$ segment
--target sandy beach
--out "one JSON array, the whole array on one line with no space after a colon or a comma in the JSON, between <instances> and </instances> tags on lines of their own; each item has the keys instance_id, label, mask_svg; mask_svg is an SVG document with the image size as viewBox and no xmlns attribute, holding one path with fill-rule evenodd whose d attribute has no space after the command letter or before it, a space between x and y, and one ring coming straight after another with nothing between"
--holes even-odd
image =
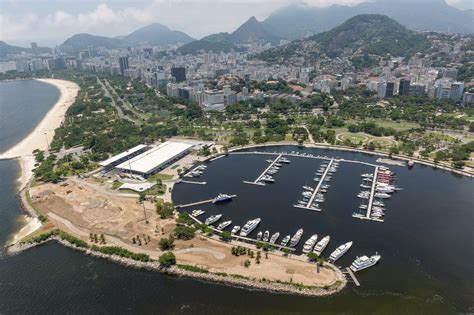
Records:
<instances>
[{"instance_id":1,"label":"sandy beach","mask_svg":"<svg viewBox=\"0 0 474 315\"><path fill-rule=\"evenodd\" d=\"M79 91L79 87L76 83L68 81L55 79L36 79L39 81L51 84L57 87L60 92L60 96L57 102L48 112L41 121L34 129L31 133L14 146L4 153L0 154L0 159L20 159L21 173L18 179L21 189L26 185L31 178L35 162L32 153L35 149L46 150L53 138L55 129L59 127L63 121L66 112L69 107L74 101Z\"/></svg>"}]
</instances>

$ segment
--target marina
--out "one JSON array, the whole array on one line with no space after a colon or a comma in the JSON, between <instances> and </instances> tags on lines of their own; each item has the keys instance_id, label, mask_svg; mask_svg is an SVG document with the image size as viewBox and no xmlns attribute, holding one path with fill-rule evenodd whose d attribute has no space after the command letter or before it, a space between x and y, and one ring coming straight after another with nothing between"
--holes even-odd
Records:
<instances>
[{"instance_id":1,"label":"marina","mask_svg":"<svg viewBox=\"0 0 474 315\"><path fill-rule=\"evenodd\" d=\"M322 210L318 207L314 206L314 202L316 197L320 194L321 187L325 185L324 184L326 177L332 166L334 162L334 159L331 159L326 167L326 168L323 174L319 180L317 185L313 191L312 195L311 196L306 205L299 205L301 204L294 205L294 207L299 208L310 210L318 211Z\"/></svg>"},{"instance_id":2,"label":"marina","mask_svg":"<svg viewBox=\"0 0 474 315\"><path fill-rule=\"evenodd\" d=\"M280 159L283 155L284 154L280 154L272 161L271 161L269 166L258 176L256 180L252 182L248 181L244 181L244 183L264 186L266 182L270 182L274 181L272 177L268 174L276 165Z\"/></svg>"}]
</instances>

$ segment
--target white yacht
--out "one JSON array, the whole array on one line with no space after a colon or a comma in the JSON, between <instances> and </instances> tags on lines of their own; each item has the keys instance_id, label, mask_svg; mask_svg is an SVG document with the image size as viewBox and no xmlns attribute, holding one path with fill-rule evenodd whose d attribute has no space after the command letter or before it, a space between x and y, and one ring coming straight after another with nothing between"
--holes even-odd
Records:
<instances>
[{"instance_id":1,"label":"white yacht","mask_svg":"<svg viewBox=\"0 0 474 315\"><path fill-rule=\"evenodd\" d=\"M263 233L262 231L259 231L257 235L257 241L260 241L262 239Z\"/></svg>"},{"instance_id":2,"label":"white yacht","mask_svg":"<svg viewBox=\"0 0 474 315\"><path fill-rule=\"evenodd\" d=\"M313 252L319 256L321 255L321 254L324 250L328 244L330 240L330 236L325 236L316 244L313 250Z\"/></svg>"},{"instance_id":3,"label":"white yacht","mask_svg":"<svg viewBox=\"0 0 474 315\"><path fill-rule=\"evenodd\" d=\"M381 259L381 256L376 253L376 254L370 257L365 256L359 257L354 261L350 267L352 271L356 272L373 266Z\"/></svg>"},{"instance_id":4,"label":"white yacht","mask_svg":"<svg viewBox=\"0 0 474 315\"><path fill-rule=\"evenodd\" d=\"M219 224L217 228L218 230L222 230L229 226L230 224L231 226L232 221L228 220L230 221L225 221Z\"/></svg>"},{"instance_id":5,"label":"white yacht","mask_svg":"<svg viewBox=\"0 0 474 315\"><path fill-rule=\"evenodd\" d=\"M197 210L193 210L191 214L192 216L197 217L205 213L205 211L198 209Z\"/></svg>"},{"instance_id":6,"label":"white yacht","mask_svg":"<svg viewBox=\"0 0 474 315\"><path fill-rule=\"evenodd\" d=\"M339 246L335 251L332 252L330 256L330 260L331 260L334 262L344 255L351 247L353 243L352 241Z\"/></svg>"},{"instance_id":7,"label":"white yacht","mask_svg":"<svg viewBox=\"0 0 474 315\"><path fill-rule=\"evenodd\" d=\"M247 236L256 228L261 221L260 217L247 222L241 230L240 232L240 236L246 237Z\"/></svg>"},{"instance_id":8,"label":"white yacht","mask_svg":"<svg viewBox=\"0 0 474 315\"><path fill-rule=\"evenodd\" d=\"M286 236L282 239L281 246L286 246L290 240L291 239L291 235L288 235Z\"/></svg>"},{"instance_id":9,"label":"white yacht","mask_svg":"<svg viewBox=\"0 0 474 315\"><path fill-rule=\"evenodd\" d=\"M307 253L306 254L312 251L314 246L315 246L318 236L317 234L314 234L306 241L303 247L303 253Z\"/></svg>"},{"instance_id":10,"label":"white yacht","mask_svg":"<svg viewBox=\"0 0 474 315\"><path fill-rule=\"evenodd\" d=\"M314 189L312 187L306 186L301 187L305 190L306 190L310 192L314 191Z\"/></svg>"},{"instance_id":11,"label":"white yacht","mask_svg":"<svg viewBox=\"0 0 474 315\"><path fill-rule=\"evenodd\" d=\"M217 203L229 200L233 199L232 198L230 195L226 194L219 194L218 196L213 199L212 203Z\"/></svg>"},{"instance_id":12,"label":"white yacht","mask_svg":"<svg viewBox=\"0 0 474 315\"><path fill-rule=\"evenodd\" d=\"M234 226L231 231L231 234L237 234L237 233L240 229L242 227L238 226Z\"/></svg>"},{"instance_id":13,"label":"white yacht","mask_svg":"<svg viewBox=\"0 0 474 315\"><path fill-rule=\"evenodd\" d=\"M210 225L216 222L221 219L222 215L223 214L219 214L217 215L213 215L207 218L205 222L206 225Z\"/></svg>"},{"instance_id":14,"label":"white yacht","mask_svg":"<svg viewBox=\"0 0 474 315\"><path fill-rule=\"evenodd\" d=\"M290 241L290 247L295 247L299 242L300 241L303 234L303 229L299 229L293 236Z\"/></svg>"},{"instance_id":15,"label":"white yacht","mask_svg":"<svg viewBox=\"0 0 474 315\"><path fill-rule=\"evenodd\" d=\"M386 193L375 193L374 197L375 196L377 198L379 198L386 199L391 197L392 196Z\"/></svg>"},{"instance_id":16,"label":"white yacht","mask_svg":"<svg viewBox=\"0 0 474 315\"><path fill-rule=\"evenodd\" d=\"M281 233L277 232L275 233L271 236L269 243L270 242L271 244L275 244L275 243L279 237L281 235L279 234Z\"/></svg>"},{"instance_id":17,"label":"white yacht","mask_svg":"<svg viewBox=\"0 0 474 315\"><path fill-rule=\"evenodd\" d=\"M268 242L270 238L270 233L267 229L264 233L262 241L263 240L264 242Z\"/></svg>"}]
</instances>

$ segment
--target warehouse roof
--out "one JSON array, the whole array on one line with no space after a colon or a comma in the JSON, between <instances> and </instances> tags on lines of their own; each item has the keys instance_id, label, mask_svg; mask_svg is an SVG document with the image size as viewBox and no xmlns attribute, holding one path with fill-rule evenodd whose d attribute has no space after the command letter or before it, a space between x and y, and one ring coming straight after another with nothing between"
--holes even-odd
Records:
<instances>
[{"instance_id":1,"label":"warehouse roof","mask_svg":"<svg viewBox=\"0 0 474 315\"><path fill-rule=\"evenodd\" d=\"M164 142L158 146L144 152L128 161L122 163L117 166L117 168L125 170L131 170L137 172L146 174L152 171L158 167L164 164L187 151L193 147L192 144L177 142Z\"/></svg>"},{"instance_id":2,"label":"warehouse roof","mask_svg":"<svg viewBox=\"0 0 474 315\"><path fill-rule=\"evenodd\" d=\"M140 144L128 150L114 156L113 156L106 160L99 163L99 165L105 167L119 160L128 156L129 155L134 153L147 147L146 145L142 144Z\"/></svg>"}]
</instances>

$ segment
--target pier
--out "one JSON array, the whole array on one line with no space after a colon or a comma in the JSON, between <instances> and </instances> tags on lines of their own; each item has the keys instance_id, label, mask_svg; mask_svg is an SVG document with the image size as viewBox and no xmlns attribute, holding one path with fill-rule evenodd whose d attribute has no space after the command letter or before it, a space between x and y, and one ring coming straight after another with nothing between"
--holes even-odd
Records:
<instances>
[{"instance_id":1,"label":"pier","mask_svg":"<svg viewBox=\"0 0 474 315\"><path fill-rule=\"evenodd\" d=\"M261 183L260 181L261 179L267 172L269 170L276 164L281 157L282 157L283 153L280 153L266 169L260 174L256 180L252 182L248 181L244 181L244 183L258 185L264 186L266 184Z\"/></svg>"},{"instance_id":2,"label":"pier","mask_svg":"<svg viewBox=\"0 0 474 315\"><path fill-rule=\"evenodd\" d=\"M235 234L231 234L232 240L243 242L246 243L250 243L254 245L256 245L257 242L262 243L266 243L270 245L272 247L278 250L282 251L286 249L291 252L295 251L297 249L290 247L288 247L276 244L272 244L268 242L258 241L255 239L250 238L241 236ZM203 224L203 222L198 219L190 214L189 213L189 217L193 220L199 224ZM215 233L222 233L223 231L217 229L211 225L207 226L212 229Z\"/></svg>"},{"instance_id":3,"label":"pier","mask_svg":"<svg viewBox=\"0 0 474 315\"><path fill-rule=\"evenodd\" d=\"M181 180L180 183L195 184L201 185L205 185L208 183L206 182L197 182L193 181Z\"/></svg>"},{"instance_id":4,"label":"pier","mask_svg":"<svg viewBox=\"0 0 474 315\"><path fill-rule=\"evenodd\" d=\"M320 180L314 190L313 193L306 206L296 205L294 205L294 207L299 208L317 211L321 211L321 209L315 208L311 206L323 183L335 159L331 159L323 174L320 179Z\"/></svg>"},{"instance_id":5,"label":"pier","mask_svg":"<svg viewBox=\"0 0 474 315\"><path fill-rule=\"evenodd\" d=\"M352 217L364 220L368 220L380 222L384 222L384 220L382 219L376 218L372 218L371 216L373 205L375 192L377 183L377 179L379 170L379 166L375 166L375 168L373 176L373 180L370 193L369 200L367 208L366 215L360 214L353 214Z\"/></svg>"},{"instance_id":6,"label":"pier","mask_svg":"<svg viewBox=\"0 0 474 315\"><path fill-rule=\"evenodd\" d=\"M342 272L347 274L352 278L352 280L358 288L360 286L360 282L358 280L355 275L349 267L347 267L345 272L344 271Z\"/></svg>"},{"instance_id":7,"label":"pier","mask_svg":"<svg viewBox=\"0 0 474 315\"><path fill-rule=\"evenodd\" d=\"M214 199L214 198L206 200L200 201L199 201L187 204L177 205L176 204L175 208L185 208L194 206L208 203L212 203ZM236 195L230 195L230 198L234 198L238 196Z\"/></svg>"}]
</instances>

